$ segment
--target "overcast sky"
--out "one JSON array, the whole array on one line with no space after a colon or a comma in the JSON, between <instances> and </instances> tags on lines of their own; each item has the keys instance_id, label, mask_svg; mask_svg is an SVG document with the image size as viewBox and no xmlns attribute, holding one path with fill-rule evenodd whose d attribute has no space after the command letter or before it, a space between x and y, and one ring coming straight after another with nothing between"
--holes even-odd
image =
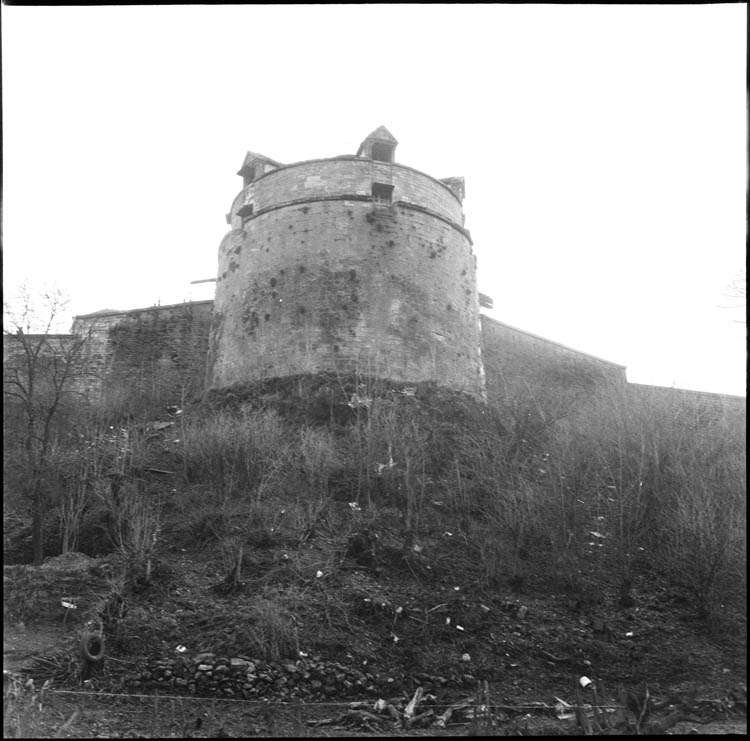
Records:
<instances>
[{"instance_id":1,"label":"overcast sky","mask_svg":"<svg viewBox=\"0 0 750 741\"><path fill-rule=\"evenodd\" d=\"M745 394L745 313L726 292L727 284L744 274L747 182L746 4L675 6L452 5L68 7L2 7L4 290L10 296L26 277L34 288L54 283L71 295L70 316L105 309L128 309L212 297L213 284L190 286L192 280L216 277L218 245L227 230L225 216L242 183L236 173L248 148L285 163L355 153L362 138L382 123L399 139L395 160L437 177L466 177L465 220L474 240L480 290L494 298L494 318L626 366L630 381Z\"/></svg>"}]
</instances>

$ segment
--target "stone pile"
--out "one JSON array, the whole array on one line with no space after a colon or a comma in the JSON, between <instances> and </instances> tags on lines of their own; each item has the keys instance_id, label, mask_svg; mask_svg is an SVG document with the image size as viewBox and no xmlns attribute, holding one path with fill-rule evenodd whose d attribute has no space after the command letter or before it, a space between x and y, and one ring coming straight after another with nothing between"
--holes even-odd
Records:
<instances>
[{"instance_id":1,"label":"stone pile","mask_svg":"<svg viewBox=\"0 0 750 741\"><path fill-rule=\"evenodd\" d=\"M280 699L318 700L335 697L388 696L420 686L429 692L445 687L472 686L477 679L471 674L451 674L446 677L420 674L407 678L357 668L317 658L275 661L260 661L243 656L231 658L221 657L211 653L201 653L191 659L182 656L154 661L149 667L130 683L133 688L155 687L181 693L204 695L217 695L250 699L265 697Z\"/></svg>"}]
</instances>

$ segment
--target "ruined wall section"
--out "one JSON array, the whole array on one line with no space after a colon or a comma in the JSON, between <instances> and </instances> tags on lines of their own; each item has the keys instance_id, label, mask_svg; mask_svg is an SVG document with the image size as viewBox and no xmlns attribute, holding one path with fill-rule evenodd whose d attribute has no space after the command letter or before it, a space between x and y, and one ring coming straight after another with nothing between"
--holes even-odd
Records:
<instances>
[{"instance_id":1,"label":"ruined wall section","mask_svg":"<svg viewBox=\"0 0 750 741\"><path fill-rule=\"evenodd\" d=\"M153 399L161 399L176 403L182 398L199 395L203 390L205 378L205 364L213 301L204 301L139 309L123 312L102 312L75 317L72 332L87 337L85 360L91 391L111 395L121 393Z\"/></svg>"},{"instance_id":2,"label":"ruined wall section","mask_svg":"<svg viewBox=\"0 0 750 741\"><path fill-rule=\"evenodd\" d=\"M230 219L233 228L220 245L214 319L211 332L208 371L208 386L219 388L263 378L324 370L354 371L405 381L431 380L480 396L484 393L476 280L476 263L459 200L448 186L409 167L351 157L292 164L264 175L246 187L234 203ZM392 189L387 198L373 197L373 183Z\"/></svg>"}]
</instances>

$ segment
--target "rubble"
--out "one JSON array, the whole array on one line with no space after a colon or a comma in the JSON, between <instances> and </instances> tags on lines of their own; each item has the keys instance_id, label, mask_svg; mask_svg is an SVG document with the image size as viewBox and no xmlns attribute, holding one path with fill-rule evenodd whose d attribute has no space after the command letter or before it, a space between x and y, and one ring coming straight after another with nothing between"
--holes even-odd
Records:
<instances>
[{"instance_id":1,"label":"rubble","mask_svg":"<svg viewBox=\"0 0 750 741\"><path fill-rule=\"evenodd\" d=\"M389 676L381 672L373 672L318 657L277 661L263 661L246 656L218 657L211 653L201 653L188 660L185 656L156 659L142 672L128 681L129 687L141 689L151 687L205 696L237 696L246 699L269 697L286 700L313 700L377 695L386 686L392 689L407 685L416 685L414 710L419 703L420 694L449 684L455 687L472 685L475 679L470 675L456 676L452 679L420 673L412 677Z\"/></svg>"}]
</instances>

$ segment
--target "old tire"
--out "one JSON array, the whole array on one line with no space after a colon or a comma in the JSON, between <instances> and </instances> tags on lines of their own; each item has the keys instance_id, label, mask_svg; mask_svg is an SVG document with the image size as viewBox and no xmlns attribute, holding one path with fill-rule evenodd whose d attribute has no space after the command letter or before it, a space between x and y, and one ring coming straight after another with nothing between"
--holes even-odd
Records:
<instances>
[{"instance_id":1,"label":"old tire","mask_svg":"<svg viewBox=\"0 0 750 741\"><path fill-rule=\"evenodd\" d=\"M87 663L97 663L103 660L104 656L104 638L103 634L92 632L85 632L82 636L80 643L80 651L83 658Z\"/></svg>"}]
</instances>

